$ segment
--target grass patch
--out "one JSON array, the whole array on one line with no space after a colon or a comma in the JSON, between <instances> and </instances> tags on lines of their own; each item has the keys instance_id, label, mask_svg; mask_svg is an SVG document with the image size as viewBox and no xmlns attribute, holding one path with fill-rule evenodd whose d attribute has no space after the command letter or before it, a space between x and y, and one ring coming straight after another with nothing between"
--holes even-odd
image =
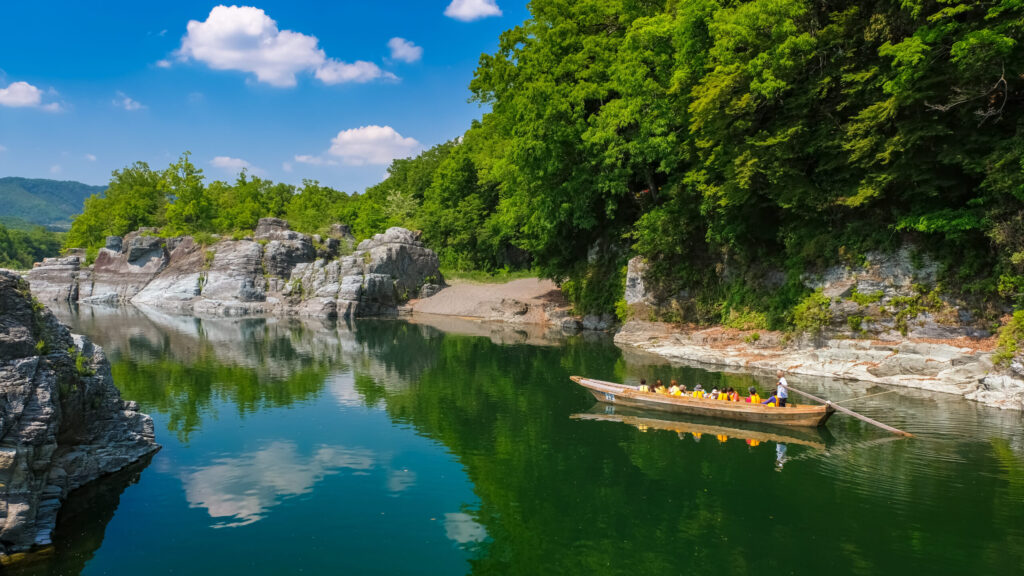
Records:
<instances>
[{"instance_id":1,"label":"grass patch","mask_svg":"<svg viewBox=\"0 0 1024 576\"><path fill-rule=\"evenodd\" d=\"M537 271L532 269L522 270L509 270L507 267L491 272L476 270L472 271L458 270L446 268L441 269L442 276L449 280L457 280L480 283L505 283L514 280L528 278L535 278L539 276Z\"/></svg>"}]
</instances>

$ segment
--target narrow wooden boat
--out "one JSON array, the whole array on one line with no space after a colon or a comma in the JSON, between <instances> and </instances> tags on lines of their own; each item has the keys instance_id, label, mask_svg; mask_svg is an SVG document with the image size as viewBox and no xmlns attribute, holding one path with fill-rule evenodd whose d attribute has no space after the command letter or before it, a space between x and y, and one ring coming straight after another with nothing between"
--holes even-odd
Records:
<instances>
[{"instance_id":1,"label":"narrow wooden boat","mask_svg":"<svg viewBox=\"0 0 1024 576\"><path fill-rule=\"evenodd\" d=\"M674 396L640 391L635 387L576 376L570 376L573 381L588 389L598 401L644 409L661 411L775 425L816 427L824 425L835 410L831 404L818 406L790 404L783 408L743 402L730 402L708 399L698 399L691 396Z\"/></svg>"},{"instance_id":2,"label":"narrow wooden boat","mask_svg":"<svg viewBox=\"0 0 1024 576\"><path fill-rule=\"evenodd\" d=\"M826 428L786 428L737 423L732 425L722 424L717 425L681 419L692 417L667 415L663 418L652 418L649 412L633 408L599 404L587 412L574 414L569 417L576 420L622 423L643 430L653 429L713 438L745 440L749 443L756 442L767 442L804 445L819 450L827 450ZM746 428L741 426L758 426L760 429Z\"/></svg>"}]
</instances>

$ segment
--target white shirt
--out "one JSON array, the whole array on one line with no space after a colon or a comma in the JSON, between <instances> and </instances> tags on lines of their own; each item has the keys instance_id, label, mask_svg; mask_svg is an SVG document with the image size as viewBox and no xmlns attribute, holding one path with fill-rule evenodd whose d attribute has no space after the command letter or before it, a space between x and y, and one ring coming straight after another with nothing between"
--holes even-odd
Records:
<instances>
[{"instance_id":1,"label":"white shirt","mask_svg":"<svg viewBox=\"0 0 1024 576\"><path fill-rule=\"evenodd\" d=\"M788 382L786 381L785 377L781 377L778 382L776 397L783 399L788 399L788 390L784 387L788 386Z\"/></svg>"}]
</instances>

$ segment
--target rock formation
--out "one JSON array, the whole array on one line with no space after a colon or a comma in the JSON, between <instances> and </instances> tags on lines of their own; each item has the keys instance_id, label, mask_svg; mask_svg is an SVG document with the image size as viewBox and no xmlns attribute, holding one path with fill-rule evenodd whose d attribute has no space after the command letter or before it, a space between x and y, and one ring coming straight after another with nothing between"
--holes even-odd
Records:
<instances>
[{"instance_id":1,"label":"rock formation","mask_svg":"<svg viewBox=\"0 0 1024 576\"><path fill-rule=\"evenodd\" d=\"M856 380L951 393L994 406L1024 410L1024 367L1017 373L994 365L990 354L969 342L992 335L971 313L967 305L936 290L938 264L926 257L915 258L908 246L892 254L869 253L863 267L833 266L819 275L807 275L802 279L807 287L820 290L828 302L829 321L820 334L792 339L778 332L714 328L684 330L664 324L642 321L662 309L686 310L689 294L663 295L645 279L646 265L638 256L628 264L625 298L637 320L630 321L614 336L617 344L638 348L678 362L724 366L771 373L780 368L799 374ZM773 274L765 281L781 283Z\"/></svg>"},{"instance_id":2,"label":"rock formation","mask_svg":"<svg viewBox=\"0 0 1024 576\"><path fill-rule=\"evenodd\" d=\"M335 224L327 237L311 236L290 230L286 221L275 218L261 218L251 238L219 241L204 247L190 237L160 238L154 229L143 229L121 238L110 237L91 268L82 266L81 257L47 259L28 274L33 293L43 302L127 302L185 313L232 316L262 313L295 313L320 317L396 315L399 304L424 292L436 291L443 284L437 256L420 242L417 233L397 227L360 243L353 252L354 238L347 226Z\"/></svg>"},{"instance_id":3,"label":"rock formation","mask_svg":"<svg viewBox=\"0 0 1024 576\"><path fill-rule=\"evenodd\" d=\"M912 338L953 339L962 337L981 338L990 336L987 326L972 314L967 304L936 290L938 264L924 254L916 258L911 247L905 246L894 253L868 252L863 267L831 266L819 274L807 274L801 279L807 288L820 289L829 302L830 322L821 336L826 339L832 337L871 338L894 341ZM689 293L663 294L646 277L647 266L641 257L634 257L628 264L624 298L636 317L649 317L652 310L688 310ZM774 271L765 275L765 285L781 285L784 277L780 272Z\"/></svg>"},{"instance_id":4,"label":"rock formation","mask_svg":"<svg viewBox=\"0 0 1024 576\"><path fill-rule=\"evenodd\" d=\"M0 556L39 545L48 545L59 507L69 492L101 476L118 470L157 450L151 417L139 412L136 403L123 401L111 378L110 367L102 350L82 336L73 335L30 295L28 285L15 273L0 269Z\"/></svg>"}]
</instances>

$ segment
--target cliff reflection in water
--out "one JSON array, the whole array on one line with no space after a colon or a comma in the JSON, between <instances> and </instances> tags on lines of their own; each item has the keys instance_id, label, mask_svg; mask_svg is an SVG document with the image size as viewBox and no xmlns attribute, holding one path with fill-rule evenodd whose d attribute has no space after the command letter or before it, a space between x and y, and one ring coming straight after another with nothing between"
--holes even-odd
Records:
<instances>
[{"instance_id":1,"label":"cliff reflection in water","mask_svg":"<svg viewBox=\"0 0 1024 576\"><path fill-rule=\"evenodd\" d=\"M265 542L293 551L289 565L247 565L246 573L294 572L298 569L409 572L405 564L424 566L456 548L468 572L479 574L759 573L904 574L1010 573L1024 563L1024 442L1019 417L940 395L905 390L858 403L857 409L920 434L913 441L894 441L852 419L834 418L824 439L773 433L755 444L748 433L694 443L704 428L571 418L594 409L593 398L567 381L570 373L621 381L644 377L743 388L762 379L673 366L623 354L606 338L576 337L557 340L476 324L463 335L403 321L361 321L356 325L263 318L199 320L124 309L82 309L72 322L105 347L124 395L161 418L183 444L162 451L188 508L201 511L205 525L224 529L201 533L197 520L187 515L178 537L192 537L205 564L193 573L225 572L218 559ZM800 381L804 388L836 398L863 396L873 390L838 382ZM788 439L785 468L780 470L778 438ZM204 538L219 551L208 560L201 549ZM456 463L457 472L435 461L438 452ZM395 541L404 543L402 556L386 552ZM160 513L182 517L170 501ZM248 426L232 431L222 419ZM324 548L311 543L321 537L332 544Z\"/></svg>"}]
</instances>

